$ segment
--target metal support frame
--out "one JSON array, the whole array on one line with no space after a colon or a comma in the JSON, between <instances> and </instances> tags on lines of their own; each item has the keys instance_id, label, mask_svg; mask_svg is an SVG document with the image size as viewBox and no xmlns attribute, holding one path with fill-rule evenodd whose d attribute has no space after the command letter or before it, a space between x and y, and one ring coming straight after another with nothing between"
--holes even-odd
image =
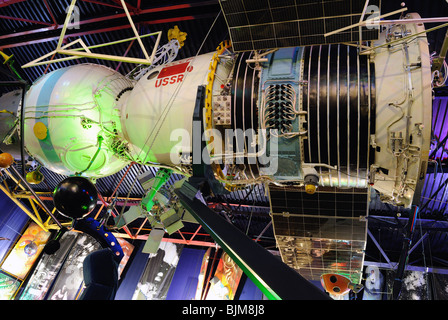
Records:
<instances>
[{"instance_id":1,"label":"metal support frame","mask_svg":"<svg viewBox=\"0 0 448 320\"><path fill-rule=\"evenodd\" d=\"M402 8L386 14L381 15L377 17L371 18L364 21L361 21L355 24L350 25L330 32L324 34L324 37L326 37L351 29L355 27L360 27L368 25L369 23L373 23L378 24L376 23L386 24L390 24L384 21L385 20L381 21L380 19L403 12L407 10L407 8Z\"/></svg>"},{"instance_id":2,"label":"metal support frame","mask_svg":"<svg viewBox=\"0 0 448 320\"><path fill-rule=\"evenodd\" d=\"M421 272L432 273L443 274L448 275L448 268L441 268L425 267L421 267L417 266L407 265L405 269L407 271L417 271ZM388 270L392 269L392 270L397 268L395 267L391 268L389 264L385 263L376 262L370 261L364 261L364 266L375 266L382 269L388 269ZM397 263L392 262L393 265L397 265ZM436 258L439 260L441 259Z\"/></svg>"},{"instance_id":3,"label":"metal support frame","mask_svg":"<svg viewBox=\"0 0 448 320\"><path fill-rule=\"evenodd\" d=\"M324 34L324 37L326 37L357 27L367 26L368 24L373 23L379 26L381 25L404 24L427 23L442 23L448 21L448 17L425 18L415 19L407 19L385 20L380 20L386 17L397 14L408 10L405 6L405 8L399 9L386 14L381 15L377 17L372 18L335 30Z\"/></svg>"},{"instance_id":4,"label":"metal support frame","mask_svg":"<svg viewBox=\"0 0 448 320\"><path fill-rule=\"evenodd\" d=\"M12 196L10 192L4 186L0 184L0 190L4 192L22 211L26 214L40 227L45 231L47 232L48 231L48 227L43 224L24 204L18 199Z\"/></svg>"},{"instance_id":5,"label":"metal support frame","mask_svg":"<svg viewBox=\"0 0 448 320\"><path fill-rule=\"evenodd\" d=\"M23 192L17 193L12 193L7 187L0 184L0 189L13 201L35 222L46 231L53 229L59 229L58 225L52 223L51 217L44 223L36 208L32 203L36 202L38 204L43 201L53 201L53 197L51 196L51 192L32 192L25 188L19 180L7 170L3 171L20 187ZM116 196L115 194L131 168L135 163L131 163L123 175L112 193L109 197L104 197L99 194L99 198L97 203L99 207L92 215L96 220L104 208L108 206L113 200L116 206L131 206L140 205L142 198L132 198ZM201 226L198 226L197 230L189 238L187 237L188 233L178 231L182 239L168 238L163 238L162 241L196 246L209 247L216 247L216 243L212 242L195 240L195 238L199 233ZM146 221L146 219L137 231L133 233L130 229L125 228L125 233L113 232L114 236L118 238L122 238L142 240L147 240L148 236L140 233ZM26 199L31 202L32 211L21 202L20 199ZM72 223L60 223L64 226L70 225ZM110 212L114 216L118 215L118 213ZM52 213L56 212L54 209Z\"/></svg>"},{"instance_id":6,"label":"metal support frame","mask_svg":"<svg viewBox=\"0 0 448 320\"><path fill-rule=\"evenodd\" d=\"M51 220L50 216L48 220L44 221L38 212L38 208L32 204L31 207L36 209L31 210L20 200L25 199L33 203L39 204L39 201L53 201L52 197L48 196L49 192L34 192L34 195L25 188L22 185L19 181L9 174L10 177L22 188L23 192L21 193L12 193L7 187L0 184L0 190L2 191L37 224L45 231L54 230L61 228ZM214 242L195 240L203 226L199 225L195 232L188 237L189 233L185 232L180 233L182 239L170 238L163 238L161 241L194 246L209 247L215 247L218 245ZM128 228L126 233L116 232L112 232L115 237L124 239L147 240L149 234L140 234L141 228L135 232L131 232ZM115 197L119 200L114 204L130 206L140 205L141 198L133 198ZM98 200L99 207L92 215L96 220L106 204L102 200ZM60 224L64 227L71 225L71 221L67 223L63 222ZM103 200L108 202L112 200L112 197L104 197ZM126 199L130 201L125 202ZM55 210L51 212L54 214Z\"/></svg>"},{"instance_id":7,"label":"metal support frame","mask_svg":"<svg viewBox=\"0 0 448 320\"><path fill-rule=\"evenodd\" d=\"M151 65L161 38L161 31L147 35L145 36L154 35L158 35L151 56L147 52L142 42L141 37L138 33L124 0L120 0L126 16L134 33L134 37L128 39L106 43L99 45L87 47L81 39L76 40L64 46L62 46L71 17L73 11L77 0L72 0L67 13L66 18L59 37L57 45L55 50L40 57L22 66L22 68L34 67L43 64L47 64L72 59L82 58L83 57L104 60L108 60L138 64ZM120 43L126 41L130 41L132 40L137 40L145 58L144 59L95 53L91 52L90 49ZM47 60L42 62L42 60L57 53L58 54L68 55L69 57L58 59ZM76 43L81 44L82 48L74 49L67 49ZM78 51L83 49L85 51Z\"/></svg>"},{"instance_id":8,"label":"metal support frame","mask_svg":"<svg viewBox=\"0 0 448 320\"><path fill-rule=\"evenodd\" d=\"M413 233L415 228L419 207L417 206L413 206L412 215L409 217L404 236L402 249L397 267L394 281L393 286L393 299L397 300L400 294L402 286L402 281L406 267L409 255L409 251L412 239Z\"/></svg>"},{"instance_id":9,"label":"metal support frame","mask_svg":"<svg viewBox=\"0 0 448 320\"><path fill-rule=\"evenodd\" d=\"M376 239L370 231L371 230L367 229L367 232L372 241L380 252L387 262L389 266L389 268L392 268L393 266L389 258L382 248L380 244L378 243Z\"/></svg>"},{"instance_id":10,"label":"metal support frame","mask_svg":"<svg viewBox=\"0 0 448 320\"><path fill-rule=\"evenodd\" d=\"M1 46L3 49L21 46L34 43L38 43L58 40L59 37L50 37L38 38L34 37L34 40L22 41L23 37L32 34L36 35L45 33L53 30L62 29L63 25L53 24L52 26L36 29L0 35L0 40L14 38L20 39L20 42L13 43ZM137 7L137 12L130 12L130 16L140 16L148 14L156 14L160 12L175 12L178 10L193 8L197 6L205 6L214 5L217 1L212 0L198 3L188 3L177 5L170 5L146 9L141 10L139 4ZM117 14L87 19L79 21L80 26L106 21L112 21L126 17L126 13L117 13ZM191 20L202 17L211 17L216 15L214 14L209 14L193 16L180 16L178 15L174 18L162 19L146 21L145 23L156 24L180 21ZM124 25L79 32L67 35L64 37L75 37L95 33L99 33L118 30L128 29L132 27L129 25ZM108 4L100 2L101 4L106 5ZM90 3L94 1L86 1ZM96 3L100 4L98 0Z\"/></svg>"},{"instance_id":11,"label":"metal support frame","mask_svg":"<svg viewBox=\"0 0 448 320\"><path fill-rule=\"evenodd\" d=\"M445 147L446 142L448 138L448 133L437 145L435 149L433 150L429 156L429 159L435 160L435 156L440 149ZM443 151L442 154L443 156Z\"/></svg>"},{"instance_id":12,"label":"metal support frame","mask_svg":"<svg viewBox=\"0 0 448 320\"><path fill-rule=\"evenodd\" d=\"M437 70L439 70L440 71L442 67L447 54L448 48L448 30L447 30L440 52L438 56L438 57L433 60L432 69L431 71L433 72Z\"/></svg>"},{"instance_id":13,"label":"metal support frame","mask_svg":"<svg viewBox=\"0 0 448 320\"><path fill-rule=\"evenodd\" d=\"M46 231L60 229L60 226L54 222L51 216L45 221L38 210L40 206L45 212L45 208L40 205L40 202L49 201L54 201L51 192L29 191L18 178L7 170L3 170L1 174L7 174L17 185L22 190L13 192L6 186L0 185L0 189L35 222ZM118 189L130 170L132 163L123 175L111 195L106 197L100 196L97 203L99 205L91 215L94 219L98 219L104 208L107 208L110 202L114 201L115 206L124 206L128 207L133 206L140 205L142 198L131 198L115 195ZM163 238L162 241L194 246L209 247L218 247L217 243L204 240L195 240L198 235L210 235L206 233L200 232L203 226L199 225L194 232L186 232L179 229L176 233L182 238ZM146 219L137 230L128 229L124 232L112 232L116 238L143 240L147 240L150 229L143 229ZM270 226L272 222L270 222L255 239L257 243ZM71 226L71 222L62 222L61 226L66 227ZM247 205L230 203L229 206L239 207ZM21 200L22 199L29 201L30 205L26 206ZM210 210L216 206L216 203L209 203ZM50 211L54 215L56 210ZM116 212L112 212L112 215L116 216Z\"/></svg>"},{"instance_id":14,"label":"metal support frame","mask_svg":"<svg viewBox=\"0 0 448 320\"><path fill-rule=\"evenodd\" d=\"M305 279L300 274L289 267L234 226L218 215L200 200L196 196L198 190L196 186L191 185L189 181L185 181L182 186L174 191L179 198L182 204L223 249L238 265L245 273L269 299L302 300L332 300L327 294Z\"/></svg>"},{"instance_id":15,"label":"metal support frame","mask_svg":"<svg viewBox=\"0 0 448 320\"><path fill-rule=\"evenodd\" d=\"M35 192L31 186L30 186L26 180L17 170L14 166L9 167L9 168L20 180L32 194L35 198L36 200L39 204L44 210L55 222L59 227L62 227L62 225L53 214L47 207L37 194Z\"/></svg>"},{"instance_id":16,"label":"metal support frame","mask_svg":"<svg viewBox=\"0 0 448 320\"><path fill-rule=\"evenodd\" d=\"M448 228L432 228L432 225L438 221L434 219L429 227L420 227L420 231L427 230L415 243L411 243L414 233L420 208L414 205L413 208L404 231L404 236L401 253L398 262L391 262L379 243L376 240L372 233L368 229L367 231L372 241L377 247L387 262L386 263L380 262L365 261L363 266L375 266L386 269L395 270L395 276L392 293L392 296L394 300L398 299L400 293L405 270L406 271L419 271L429 273L433 273L448 274L448 269L444 269L422 266L422 267L411 265L413 262L408 261L410 255L419 245L423 245L424 241L429 238L430 230L448 231ZM398 225L398 227L403 228L403 225L398 220L396 224L388 221L378 220L388 224ZM431 258L440 262L441 259L431 256Z\"/></svg>"},{"instance_id":17,"label":"metal support frame","mask_svg":"<svg viewBox=\"0 0 448 320\"><path fill-rule=\"evenodd\" d=\"M376 49L384 47L389 47L396 44L403 43L411 39L421 35L424 34L443 28L448 26L448 23L444 23L444 24L419 32L405 37L390 41L380 45L364 50L359 53L360 55L369 54L376 50ZM412 19L414 23L419 23L415 20L420 20L418 19ZM411 19L406 19L402 20L398 20L398 21L402 21L411 20ZM448 21L448 18L442 18L446 21Z\"/></svg>"},{"instance_id":18,"label":"metal support frame","mask_svg":"<svg viewBox=\"0 0 448 320\"><path fill-rule=\"evenodd\" d=\"M123 57L93 53L89 49L93 49L117 44L130 41L134 41L138 37L132 37L130 38L124 39L107 43L100 44L98 45L86 46L82 39L78 39L73 41L68 44L63 46L60 50L54 50L22 66L22 68L25 68L54 63L59 62L76 59L84 57L102 59L122 62L137 63L141 62L136 60L144 60L140 59L126 57L126 53ZM42 60L55 55L58 53L61 53L70 55L67 57L61 58L42 61ZM157 35L159 40L161 36L161 32L157 32L139 36L142 38ZM78 43L83 47L79 48L74 48L70 50L65 50L68 48L76 44Z\"/></svg>"},{"instance_id":19,"label":"metal support frame","mask_svg":"<svg viewBox=\"0 0 448 320\"><path fill-rule=\"evenodd\" d=\"M423 211L435 198L442 188L446 187L448 184L448 177L444 182L440 184L438 188L423 205L421 208L422 213Z\"/></svg>"},{"instance_id":20,"label":"metal support frame","mask_svg":"<svg viewBox=\"0 0 448 320\"><path fill-rule=\"evenodd\" d=\"M15 17L10 16L0 15L0 19L12 20L17 21L27 22L35 24L45 25L48 26L52 26L52 24L47 22L39 21L30 19Z\"/></svg>"},{"instance_id":21,"label":"metal support frame","mask_svg":"<svg viewBox=\"0 0 448 320\"><path fill-rule=\"evenodd\" d=\"M426 232L425 234L421 236L419 240L411 247L413 248L410 248L409 253L410 254L415 250L420 243L421 243L429 236L429 232Z\"/></svg>"}]
</instances>

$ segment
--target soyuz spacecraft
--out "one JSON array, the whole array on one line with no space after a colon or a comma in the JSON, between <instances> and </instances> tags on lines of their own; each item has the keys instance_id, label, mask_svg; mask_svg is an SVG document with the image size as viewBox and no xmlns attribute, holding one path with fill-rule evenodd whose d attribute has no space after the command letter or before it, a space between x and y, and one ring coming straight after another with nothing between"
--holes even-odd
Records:
<instances>
[{"instance_id":1,"label":"soyuz spacecraft","mask_svg":"<svg viewBox=\"0 0 448 320\"><path fill-rule=\"evenodd\" d=\"M364 48L356 45L339 43L254 51L234 51L230 41L220 43L216 51L152 67L134 77L125 76L105 66L93 64L80 64L59 69L42 76L27 90L22 115L20 111L20 92L10 92L1 97L0 104L7 112L2 114L1 133L8 138L3 141L2 149L18 157L13 141L15 133L23 137L27 155L48 169L66 176L81 176L93 180L117 173L132 162L153 166L189 177L193 176L195 165L205 165L211 169L213 179L228 192L254 184L264 184L269 190L276 236L284 262L301 272L313 269L310 262L302 263L300 251L313 251L314 245L333 241L342 251L340 240L351 247L352 271L344 269L353 282L359 283L366 237L366 220L370 192L375 192L383 202L410 208L423 185L430 147L432 95L431 61L423 23L385 25L371 47ZM277 198L278 190L293 190L298 198L331 196L336 205L347 193L365 196L359 204L361 214L347 216L326 212L324 208L297 213ZM331 226L337 226L340 220L355 221L362 231L336 234L322 228L316 231L313 222L293 223L293 217L330 221ZM24 122L24 132L12 132L19 118ZM408 14L404 19L419 19L418 14ZM150 211L153 203L150 199L145 208ZM293 225L302 231L294 233Z\"/></svg>"},{"instance_id":2,"label":"soyuz spacecraft","mask_svg":"<svg viewBox=\"0 0 448 320\"><path fill-rule=\"evenodd\" d=\"M50 170L67 176L79 174L94 179L114 174L133 161L167 168L188 175L194 162L194 139L202 140L206 148L197 149L199 162L206 162L212 166L216 179L229 188L265 182L277 185L305 185L308 180L316 186L329 186L367 188L371 186L379 192L384 200L397 205L411 206L415 189L420 188L426 169L430 140L431 110L431 66L426 37L420 37L405 47L392 50L385 45L369 55L359 55L356 47L341 44L304 47L282 48L265 55L260 63L251 52L233 53L230 43L222 43L216 52L204 54L153 68L136 82L102 65L82 64L59 69L44 75L34 82L26 94L23 119L25 147L27 154ZM8 132L14 125L20 101L19 92L9 92L2 97L2 106L5 110L2 132ZM386 44L399 28L383 31L376 45ZM407 25L407 33L423 32L423 25ZM18 156L12 145L3 143L2 148ZM198 87L204 87L203 97L198 97ZM195 107L199 118L194 119Z\"/></svg>"}]
</instances>

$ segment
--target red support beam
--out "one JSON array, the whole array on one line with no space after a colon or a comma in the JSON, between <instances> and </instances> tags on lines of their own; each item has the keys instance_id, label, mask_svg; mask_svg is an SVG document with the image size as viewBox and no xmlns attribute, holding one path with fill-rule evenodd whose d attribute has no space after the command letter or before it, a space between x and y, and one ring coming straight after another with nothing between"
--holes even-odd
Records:
<instances>
[{"instance_id":1,"label":"red support beam","mask_svg":"<svg viewBox=\"0 0 448 320\"><path fill-rule=\"evenodd\" d=\"M131 5L125 1L124 2L127 8L130 12L133 11L131 12L137 13L137 8ZM119 4L121 9L122 8L122 4L120 0L110 0L113 2L117 4L118 6Z\"/></svg>"},{"instance_id":2,"label":"red support beam","mask_svg":"<svg viewBox=\"0 0 448 320\"><path fill-rule=\"evenodd\" d=\"M109 32L132 28L129 24L125 25L94 30L75 33L70 34L66 34L65 39L72 37L78 37L90 34ZM145 22L145 24L155 24L170 23L178 21L193 20L193 19L209 17L215 17L215 14L206 14L199 16L191 16L174 18L158 20L150 21ZM57 41L60 37L49 37L51 38L46 38L21 42L3 45L0 45L0 49L4 49L23 46L27 45L47 42L52 41ZM34 30L30 30L32 31L20 32L21 36L34 33ZM5 38L9 38L9 34L4 36L0 36L0 40ZM51 30L48 27L47 30Z\"/></svg>"},{"instance_id":3,"label":"red support beam","mask_svg":"<svg viewBox=\"0 0 448 320\"><path fill-rule=\"evenodd\" d=\"M189 241L193 241L194 238L202 227L200 224L199 226L195 232L192 236Z\"/></svg>"},{"instance_id":4,"label":"red support beam","mask_svg":"<svg viewBox=\"0 0 448 320\"><path fill-rule=\"evenodd\" d=\"M102 33L131 28L130 24L129 25L121 26L111 27L95 30L75 33L73 34L66 35L65 38L66 39L70 37L78 37L90 34ZM4 49L8 48L24 46L27 45L40 43L52 41L57 41L59 38L59 36L55 37L45 38L42 39L27 41L0 46L0 49ZM0 38L1 40L1 35Z\"/></svg>"},{"instance_id":5,"label":"red support beam","mask_svg":"<svg viewBox=\"0 0 448 320\"><path fill-rule=\"evenodd\" d=\"M188 242L185 238L180 230L177 230L177 233L179 233L182 239L185 243L186 244L188 244Z\"/></svg>"},{"instance_id":6,"label":"red support beam","mask_svg":"<svg viewBox=\"0 0 448 320\"><path fill-rule=\"evenodd\" d=\"M48 63L45 69L43 74L46 74L50 66L50 63ZM55 52L50 59L51 62L54 58L56 54Z\"/></svg>"},{"instance_id":7,"label":"red support beam","mask_svg":"<svg viewBox=\"0 0 448 320\"><path fill-rule=\"evenodd\" d=\"M171 238L162 238L163 243L164 242L168 242L181 244L188 245L200 246L207 247L216 247L216 243L212 242L198 241L191 241L185 242L184 240ZM143 235L141 239L140 237L140 240L145 240Z\"/></svg>"},{"instance_id":8,"label":"red support beam","mask_svg":"<svg viewBox=\"0 0 448 320\"><path fill-rule=\"evenodd\" d=\"M134 234L133 236L127 226L124 226L123 229L129 237L133 239L135 236ZM103 199L102 195L98 192L98 196L101 201L106 208L109 204ZM111 215L114 217L118 216L119 214L117 211L116 214L113 212L111 212ZM114 206L113 211L116 211L115 207Z\"/></svg>"},{"instance_id":9,"label":"red support beam","mask_svg":"<svg viewBox=\"0 0 448 320\"><path fill-rule=\"evenodd\" d=\"M43 0L49 14L50 15L53 22L53 24L56 28L58 25L57 21L56 19L47 1L48 0Z\"/></svg>"},{"instance_id":10,"label":"red support beam","mask_svg":"<svg viewBox=\"0 0 448 320\"><path fill-rule=\"evenodd\" d=\"M125 52L123 56L124 57L126 57L135 41L135 40L136 39L132 40ZM120 61L115 70L116 71L118 71L122 64L122 61Z\"/></svg>"},{"instance_id":11,"label":"red support beam","mask_svg":"<svg viewBox=\"0 0 448 320\"><path fill-rule=\"evenodd\" d=\"M0 15L0 19L12 20L25 22L29 22L29 23L45 25L50 26L56 26L51 23L40 21L33 20L24 18L12 17L10 16Z\"/></svg>"},{"instance_id":12,"label":"red support beam","mask_svg":"<svg viewBox=\"0 0 448 320\"><path fill-rule=\"evenodd\" d=\"M142 22L144 24L158 24L171 23L175 22L182 21L194 20L200 16L185 16L183 17L167 18L165 19L153 20Z\"/></svg>"},{"instance_id":13,"label":"red support beam","mask_svg":"<svg viewBox=\"0 0 448 320\"><path fill-rule=\"evenodd\" d=\"M0 0L0 7L4 7L17 3L22 2L27 0Z\"/></svg>"},{"instance_id":14,"label":"red support beam","mask_svg":"<svg viewBox=\"0 0 448 320\"><path fill-rule=\"evenodd\" d=\"M174 5L166 6L162 7L140 10L139 15L177 10L178 10L200 6L214 5L219 2L216 0L206 1L197 3ZM80 27L82 25L105 21L111 21L116 19L125 18L127 14L123 13L102 17L98 17L90 19L82 20L79 23ZM41 28L38 29L1 35L0 40L4 39L20 37L32 34L41 33L52 30L52 28ZM208 15L199 15L193 17L198 18L216 16L216 13ZM157 23L163 23L175 21L170 19L166 19L162 20L157 20ZM180 16L177 21L181 21L186 19ZM132 16L137 15L131 11L130 14ZM58 25L57 28L61 29L63 25ZM146 22L151 24L151 21ZM67 36L71 36L69 33ZM187 16L191 18L191 16Z\"/></svg>"},{"instance_id":15,"label":"red support beam","mask_svg":"<svg viewBox=\"0 0 448 320\"><path fill-rule=\"evenodd\" d=\"M109 197L111 198L113 197L120 186L122 182L127 175L129 171L134 164L135 164L137 163L132 161L128 167L126 171L123 175L116 187L111 196Z\"/></svg>"},{"instance_id":16,"label":"red support beam","mask_svg":"<svg viewBox=\"0 0 448 320\"><path fill-rule=\"evenodd\" d=\"M122 9L122 8L121 4L120 6L112 4L106 3L102 1L90 0L82 0L82 1L96 4L106 6L115 8Z\"/></svg>"}]
</instances>

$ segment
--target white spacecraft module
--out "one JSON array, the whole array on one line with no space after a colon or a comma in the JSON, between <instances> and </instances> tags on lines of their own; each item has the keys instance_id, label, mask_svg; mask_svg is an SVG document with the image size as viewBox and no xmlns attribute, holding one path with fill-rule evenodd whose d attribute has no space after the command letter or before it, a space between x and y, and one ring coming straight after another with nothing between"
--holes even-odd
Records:
<instances>
[{"instance_id":1,"label":"white spacecraft module","mask_svg":"<svg viewBox=\"0 0 448 320\"><path fill-rule=\"evenodd\" d=\"M26 93L24 116L24 136L26 152L49 169L60 174L67 175L81 174L87 177L98 178L110 175L117 172L130 162L124 151L126 147L118 137L117 132L121 131L120 111L117 107L119 99L129 93L133 87L132 82L118 72L103 66L92 64L81 64L56 70L43 76L36 81Z\"/></svg>"},{"instance_id":2,"label":"white spacecraft module","mask_svg":"<svg viewBox=\"0 0 448 320\"><path fill-rule=\"evenodd\" d=\"M230 189L258 182L272 182L278 185L303 185L314 172L316 185L343 188L375 188L381 195L382 200L407 207L411 205L414 191L423 185L430 143L431 117L431 87L430 60L426 37L421 35L404 44L398 42L389 46L388 42L423 31L423 24L405 24L384 29L374 46L385 45L361 56L356 46L337 44L304 47L282 48L267 55L264 62L254 63L252 52L233 53L229 43L222 43L215 54L201 55L155 68L138 82L121 107L122 133L124 139L130 143L131 159L145 163L157 163L174 167L190 167L194 156L193 139L202 139L207 146L209 160L217 178ZM195 134L193 114L198 102L198 89L205 86L202 113L203 136Z\"/></svg>"},{"instance_id":3,"label":"white spacecraft module","mask_svg":"<svg viewBox=\"0 0 448 320\"><path fill-rule=\"evenodd\" d=\"M136 161L146 163L157 163L172 166L178 165L179 153L189 154L192 149L191 135L193 124L193 112L198 89L198 85L206 83L209 64L213 54L211 53L170 63L166 65L154 68L150 71L136 83L134 88L126 99L121 100L121 105L122 134L124 139L130 143L129 147L132 158Z\"/></svg>"}]
</instances>

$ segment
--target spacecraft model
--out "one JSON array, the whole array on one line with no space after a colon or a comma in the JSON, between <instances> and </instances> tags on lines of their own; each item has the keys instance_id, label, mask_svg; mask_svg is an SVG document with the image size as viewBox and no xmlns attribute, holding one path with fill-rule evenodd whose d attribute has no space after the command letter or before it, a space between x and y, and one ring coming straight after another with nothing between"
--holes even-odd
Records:
<instances>
[{"instance_id":1,"label":"spacecraft model","mask_svg":"<svg viewBox=\"0 0 448 320\"><path fill-rule=\"evenodd\" d=\"M19 114L19 93L9 93L0 98L0 103L7 112L0 115L6 118L1 131L9 133L7 142L12 143L14 123L22 116L24 125L23 137L27 154L41 165L55 172L68 176L80 176L94 180L116 173L132 162L159 167L159 174L145 185L148 193L140 206L116 223L121 226L142 215L158 216L155 222L172 231L181 228L182 210L174 204L174 195L158 192L172 171L188 177L194 176L194 166L207 166L213 172L212 179L228 191L261 183L270 188L302 188L300 196L339 191L349 190L367 195L361 204L363 214L349 219L360 220L367 215L369 191L374 188L384 202L409 208L424 183L430 146L432 98L431 61L423 23L407 23L382 26L379 39L361 55L361 47L343 43L300 47L287 47L264 51L234 52L229 40L220 44L216 51L141 69L136 77L125 76L104 66L92 64L81 64L59 69L42 76L26 92L23 114ZM297 248L304 248L305 239L311 243L328 239L346 241L352 245L358 241L356 262L352 261L358 275L362 266L366 220L358 238L341 239L336 235L325 237L324 233L282 234L275 228L277 241L287 244L281 251L284 262L301 272L307 267L298 263ZM352 284L361 280L345 269ZM328 218L323 211L317 213L321 218L337 220L338 215ZM419 19L418 14L408 14L404 19ZM279 212L284 219L291 212ZM274 219L274 228L283 222ZM332 273L330 268L321 273ZM314 250L311 244L306 250Z\"/></svg>"},{"instance_id":2,"label":"spacecraft model","mask_svg":"<svg viewBox=\"0 0 448 320\"><path fill-rule=\"evenodd\" d=\"M40 77L26 93L24 115L26 152L44 166L57 173L98 178L116 173L132 161L150 165L160 165L189 176L194 161L210 164L217 179L230 190L251 184L265 182L280 185L306 185L367 188L371 186L379 192L383 200L398 205L411 206L414 192L423 183L430 142L431 104L431 67L426 37L420 37L404 46L393 49L383 46L370 54L359 55L356 47L341 44L306 47L282 48L265 55L263 62L257 62L252 52L233 53L229 42L222 43L217 51L155 67L137 81L128 78L106 67L93 64L82 64L59 69ZM12 92L1 97L5 111L2 132L12 131L20 99L19 92ZM385 44L402 31L401 25L384 30L375 46ZM423 32L423 26L407 24L406 34ZM205 88L202 106L197 103L199 85ZM207 148L193 147L195 139L202 140ZM199 119L193 119L196 105L199 112Z\"/></svg>"}]
</instances>

